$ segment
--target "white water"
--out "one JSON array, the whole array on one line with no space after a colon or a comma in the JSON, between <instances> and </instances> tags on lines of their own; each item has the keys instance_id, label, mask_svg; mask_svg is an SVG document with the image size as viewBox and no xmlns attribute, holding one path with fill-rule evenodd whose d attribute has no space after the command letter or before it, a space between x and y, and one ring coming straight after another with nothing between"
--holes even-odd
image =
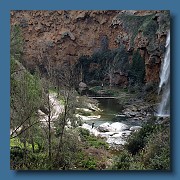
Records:
<instances>
[{"instance_id":1,"label":"white water","mask_svg":"<svg viewBox=\"0 0 180 180\"><path fill-rule=\"evenodd\" d=\"M159 95L162 91L162 97L161 102L159 106L158 112L158 116L164 117L165 116L169 116L170 114L170 34L169 32L167 37L166 44L166 51L165 55L164 60L161 66L160 80L159 87Z\"/></svg>"}]
</instances>

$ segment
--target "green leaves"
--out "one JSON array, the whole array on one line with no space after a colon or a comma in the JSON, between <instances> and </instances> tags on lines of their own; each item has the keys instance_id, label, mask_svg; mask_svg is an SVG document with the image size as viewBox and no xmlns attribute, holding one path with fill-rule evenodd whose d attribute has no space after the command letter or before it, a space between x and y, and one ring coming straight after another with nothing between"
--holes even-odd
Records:
<instances>
[{"instance_id":1,"label":"green leaves","mask_svg":"<svg viewBox=\"0 0 180 180\"><path fill-rule=\"evenodd\" d=\"M145 125L139 131L134 133L129 139L125 147L126 148L121 151L120 151L116 158L114 160L114 164L113 169L122 170L170 170L170 136L169 127L157 124L150 123Z\"/></svg>"},{"instance_id":2,"label":"green leaves","mask_svg":"<svg viewBox=\"0 0 180 180\"><path fill-rule=\"evenodd\" d=\"M145 74L145 64L144 60L141 56L139 52L140 51L136 51L133 55L132 62L129 73L130 78L132 82L132 84L139 84L139 85L143 83L144 82Z\"/></svg>"},{"instance_id":3,"label":"green leaves","mask_svg":"<svg viewBox=\"0 0 180 180\"><path fill-rule=\"evenodd\" d=\"M11 34L10 41L11 39L10 46L10 50L11 56L16 57L14 58L19 59L23 51L23 39L21 34L21 30L19 26L17 25L13 25L15 26L11 26Z\"/></svg>"}]
</instances>

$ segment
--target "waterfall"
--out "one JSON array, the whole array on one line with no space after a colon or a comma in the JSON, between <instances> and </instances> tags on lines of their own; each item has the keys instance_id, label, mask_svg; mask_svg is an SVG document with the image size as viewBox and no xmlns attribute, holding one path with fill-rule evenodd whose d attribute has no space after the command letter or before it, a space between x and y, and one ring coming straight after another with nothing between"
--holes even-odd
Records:
<instances>
[{"instance_id":1,"label":"waterfall","mask_svg":"<svg viewBox=\"0 0 180 180\"><path fill-rule=\"evenodd\" d=\"M162 93L162 97L161 102L159 106L158 112L158 116L162 116L161 117L165 116L169 116L170 114L170 32L169 32L167 37L166 44L166 51L164 59L162 64L161 67L160 77L159 90L158 94Z\"/></svg>"}]
</instances>

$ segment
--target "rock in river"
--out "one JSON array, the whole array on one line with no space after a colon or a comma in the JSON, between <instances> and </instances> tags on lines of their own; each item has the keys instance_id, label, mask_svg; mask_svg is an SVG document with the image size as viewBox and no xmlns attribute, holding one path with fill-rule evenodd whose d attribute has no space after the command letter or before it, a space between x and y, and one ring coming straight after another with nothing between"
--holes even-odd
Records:
<instances>
[{"instance_id":1,"label":"rock in river","mask_svg":"<svg viewBox=\"0 0 180 180\"><path fill-rule=\"evenodd\" d=\"M122 131L124 132L120 132L108 137L107 139L107 143L111 144L110 145L110 146L115 145L124 145L126 142L127 135L128 137L131 133L131 131Z\"/></svg>"},{"instance_id":2,"label":"rock in river","mask_svg":"<svg viewBox=\"0 0 180 180\"><path fill-rule=\"evenodd\" d=\"M98 130L101 132L114 132L114 128L113 130L110 124L111 123L106 122L107 123L104 123L98 126Z\"/></svg>"},{"instance_id":3,"label":"rock in river","mask_svg":"<svg viewBox=\"0 0 180 180\"><path fill-rule=\"evenodd\" d=\"M119 122L115 122L110 125L110 126L114 131L115 132L119 132L124 131L129 129L129 127L125 124Z\"/></svg>"},{"instance_id":4,"label":"rock in river","mask_svg":"<svg viewBox=\"0 0 180 180\"><path fill-rule=\"evenodd\" d=\"M130 129L130 131L137 131L141 129L143 127L139 126L132 126Z\"/></svg>"}]
</instances>

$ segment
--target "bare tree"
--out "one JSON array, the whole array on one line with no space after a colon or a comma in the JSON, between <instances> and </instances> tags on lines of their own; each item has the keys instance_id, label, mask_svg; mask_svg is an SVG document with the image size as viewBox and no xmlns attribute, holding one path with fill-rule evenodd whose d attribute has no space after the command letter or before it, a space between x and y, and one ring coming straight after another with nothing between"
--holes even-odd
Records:
<instances>
[{"instance_id":1,"label":"bare tree","mask_svg":"<svg viewBox=\"0 0 180 180\"><path fill-rule=\"evenodd\" d=\"M59 134L57 150L56 155L56 160L59 159L57 162L61 163L65 161L61 160L64 159L63 153L65 132L66 125L69 123L73 126L77 123L75 121L76 119L74 115L75 113L75 101L76 103L75 94L75 87L77 82L76 81L75 70L73 65L70 65L70 63L67 63L60 66L57 77L59 80L59 81L61 88L60 93L59 93L64 103L64 109L62 113L59 117L57 127L60 131ZM65 166L65 164L62 165Z\"/></svg>"},{"instance_id":2,"label":"bare tree","mask_svg":"<svg viewBox=\"0 0 180 180\"><path fill-rule=\"evenodd\" d=\"M109 77L109 87L111 88L113 85L114 71L115 68L113 63L109 63L107 69L104 74L106 74L104 75Z\"/></svg>"}]
</instances>

